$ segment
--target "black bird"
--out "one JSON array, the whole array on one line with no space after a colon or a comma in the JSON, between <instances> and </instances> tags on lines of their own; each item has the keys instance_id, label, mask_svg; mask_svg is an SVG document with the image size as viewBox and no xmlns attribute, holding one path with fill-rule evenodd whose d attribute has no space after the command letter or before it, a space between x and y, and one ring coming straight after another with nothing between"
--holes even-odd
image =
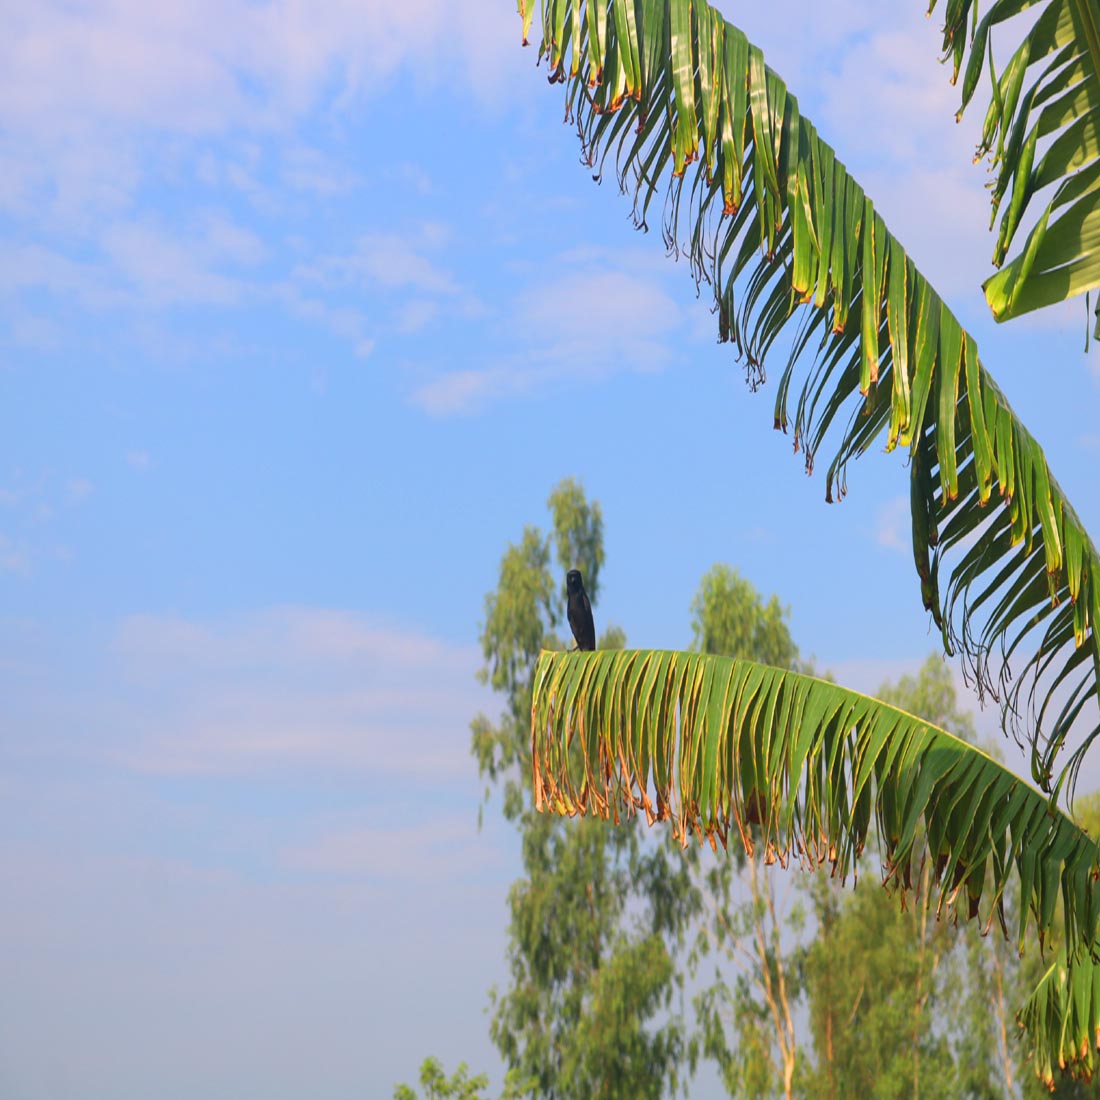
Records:
<instances>
[{"instance_id":1,"label":"black bird","mask_svg":"<svg viewBox=\"0 0 1100 1100\"><path fill-rule=\"evenodd\" d=\"M596 647L595 630L590 602L583 585L582 575L579 570L574 569L567 572L566 580L568 597L567 604L567 614L570 627L577 644L576 648L582 651L594 651Z\"/></svg>"}]
</instances>

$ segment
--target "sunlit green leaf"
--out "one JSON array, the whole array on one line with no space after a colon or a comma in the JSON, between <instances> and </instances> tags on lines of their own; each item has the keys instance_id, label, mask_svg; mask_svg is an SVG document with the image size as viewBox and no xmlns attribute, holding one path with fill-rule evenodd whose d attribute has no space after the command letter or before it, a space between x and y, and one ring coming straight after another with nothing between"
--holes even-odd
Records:
<instances>
[{"instance_id":1,"label":"sunlit green leaf","mask_svg":"<svg viewBox=\"0 0 1100 1100\"><path fill-rule=\"evenodd\" d=\"M1022 950L1028 925L1044 937L1054 929L1057 902L1063 903L1058 931L1077 953L1100 940L1100 847L1046 798L979 749L906 712L832 683L783 669L713 655L671 651L542 652L532 706L532 763L540 809L604 817L629 816L654 801L680 840L750 836L752 825L778 853L813 868L835 851L834 873L849 876L873 829L888 859L887 880L898 886L898 869L944 853L950 857L929 899L943 915L955 906L965 867L977 866L995 846L1011 857L1001 873L970 885L988 927L1011 874L1019 876L1027 924L1019 930ZM860 821L855 808L863 795L871 798L875 813ZM884 827L890 807L897 807L896 827ZM640 736L638 730L655 727L655 737Z\"/></svg>"},{"instance_id":2,"label":"sunlit green leaf","mask_svg":"<svg viewBox=\"0 0 1100 1100\"><path fill-rule=\"evenodd\" d=\"M954 0L945 10L944 51L955 60L955 76L967 57L962 89L963 109L973 100L986 58L994 56L998 28L1004 23L1007 37L1014 35L1013 17L1030 27L1001 73L991 70L990 96L979 155L989 155L997 174L993 186L994 218L1001 213L994 262L1002 264L1034 200L1039 210L1022 248L984 285L989 304L997 320L1004 320L1085 292L1100 285L1100 10L1094 0L1046 0L1042 3L1002 0L989 6L975 29L972 24L978 0Z\"/></svg>"}]
</instances>

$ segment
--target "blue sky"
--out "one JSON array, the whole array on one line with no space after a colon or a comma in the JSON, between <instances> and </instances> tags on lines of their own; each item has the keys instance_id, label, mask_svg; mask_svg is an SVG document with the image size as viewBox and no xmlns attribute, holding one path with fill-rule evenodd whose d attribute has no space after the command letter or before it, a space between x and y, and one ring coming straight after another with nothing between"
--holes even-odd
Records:
<instances>
[{"instance_id":1,"label":"blue sky","mask_svg":"<svg viewBox=\"0 0 1100 1100\"><path fill-rule=\"evenodd\" d=\"M576 475L604 508L608 551L597 623L618 622L635 645L677 647L689 642L689 601L705 569L724 560L791 607L795 640L841 680L864 690L914 667L935 646L908 557L907 472L900 457L871 454L852 467L848 500L827 507L821 473L809 479L772 422L773 387L752 395L683 266L666 259L657 233L637 234L614 184L593 185L532 50L522 50L511 0L326 0L45 1L8 10L0 60L0 867L7 886L0 901L0 1093L17 1098L385 1097L431 1053L501 1076L483 1012L491 983L504 980L505 893L519 870L516 843L490 809L478 833L479 783L467 750L469 718L496 705L476 682L478 622L502 552L527 523L546 523L544 499L560 477ZM970 164L978 118L952 122L956 99L920 4L778 2L723 7L760 45L934 283L978 336L984 359L1040 442L1087 527L1100 532L1098 354L1083 355L1082 304L1000 330L988 320L977 284L989 272L984 168Z\"/></svg>"}]
</instances>

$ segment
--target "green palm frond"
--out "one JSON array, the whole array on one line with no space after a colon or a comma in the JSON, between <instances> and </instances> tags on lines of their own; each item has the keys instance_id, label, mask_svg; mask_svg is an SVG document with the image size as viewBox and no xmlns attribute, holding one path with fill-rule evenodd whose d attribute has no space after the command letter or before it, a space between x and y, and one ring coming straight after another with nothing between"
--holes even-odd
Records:
<instances>
[{"instance_id":1,"label":"green palm frond","mask_svg":"<svg viewBox=\"0 0 1100 1100\"><path fill-rule=\"evenodd\" d=\"M589 814L616 821L642 812L650 822L666 820L685 845L691 836L725 846L739 840L750 853L760 844L767 862L796 860L811 869L827 863L842 878L853 872L867 841L876 836L887 884L901 892L916 890L929 869L927 902L943 917L1004 923L1003 897L1015 877L1021 898L1015 935L1022 951L1033 928L1040 940L1057 931L1071 947L1073 974L1082 976L1088 1001L1072 1000L1074 1035L1094 1034L1078 1022L1094 1024L1100 1001L1100 972L1085 946L1100 942L1100 847L1043 796L986 754L909 713L834 684L778 668L722 657L684 652L621 650L589 653L542 652L536 669L532 710L532 770L536 808L562 815ZM1038 1068L1049 1070L1049 1051L1063 1049L1065 1008L1032 1008L1042 989L1029 1001L1027 1024Z\"/></svg>"},{"instance_id":2,"label":"green palm frond","mask_svg":"<svg viewBox=\"0 0 1100 1100\"><path fill-rule=\"evenodd\" d=\"M1019 1022L1026 1032L1035 1073L1052 1089L1055 1081L1055 1067L1090 1081L1100 1068L1100 964L1086 955L1069 964L1065 952L1059 954L1019 1013Z\"/></svg>"},{"instance_id":3,"label":"green palm frond","mask_svg":"<svg viewBox=\"0 0 1100 1100\"><path fill-rule=\"evenodd\" d=\"M979 21L977 0L950 0L945 9L944 49L954 62L954 80L963 72L961 113L974 96L988 56L991 84L979 156L990 155L997 174L993 187L993 220L1001 214L993 261L1001 267L1033 200L1046 204L1037 209L1034 225L1016 254L984 287L993 314L999 321L1045 306L1100 286L1100 9L1094 0L998 0ZM994 69L993 29L1022 15L1031 28L1000 73Z\"/></svg>"},{"instance_id":4,"label":"green palm frond","mask_svg":"<svg viewBox=\"0 0 1100 1100\"><path fill-rule=\"evenodd\" d=\"M751 383L762 380L764 358L786 329L790 351L778 385L774 425L792 433L811 470L827 433L838 434L826 481L827 500L846 493L846 464L877 441L909 449L913 545L923 601L941 627L946 651L962 651L965 669L1002 704L1007 727L1032 746L1033 777L1048 790L1070 729L1080 718L1086 727L1056 779L1074 778L1088 744L1100 734L1095 706L1100 672L1100 649L1094 627L1100 617L1100 557L1036 444L978 358L977 345L925 279L864 194L753 44L703 0L544 0L540 54L565 90L589 162L600 175L611 152L621 186L633 189L637 224L645 226L662 175L668 180L662 220L667 245L687 251L696 280L713 288L720 335L744 354ZM528 0L519 0L526 30L533 16ZM941 565L949 555L953 563L941 593Z\"/></svg>"}]
</instances>

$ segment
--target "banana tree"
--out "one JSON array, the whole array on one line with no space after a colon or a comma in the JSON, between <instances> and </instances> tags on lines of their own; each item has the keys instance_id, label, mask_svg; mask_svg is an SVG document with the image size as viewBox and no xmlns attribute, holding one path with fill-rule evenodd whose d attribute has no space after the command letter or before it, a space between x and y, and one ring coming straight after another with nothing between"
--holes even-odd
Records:
<instances>
[{"instance_id":1,"label":"banana tree","mask_svg":"<svg viewBox=\"0 0 1100 1100\"><path fill-rule=\"evenodd\" d=\"M764 380L764 361L783 332L791 343L777 386L774 425L791 432L811 471L829 435L826 498L845 494L848 463L877 441L908 451L914 557L923 601L980 690L1000 700L1006 727L1030 744L1032 774L1049 801L943 734L871 700L769 670L748 672L685 664L686 655L635 654L628 665L598 656L574 659L560 679L548 656L533 714L536 798L557 812L621 813L631 803L687 834L762 843L770 855L851 869L872 817L880 824L890 880L908 890L917 846L938 865L936 905L978 913L989 891L988 925L1010 874L1020 876L1026 916L1015 933L1024 942L1030 918L1041 939L1050 930L1061 894L1068 965L1083 974L1097 943L1096 850L1054 807L1100 730L1096 705L1100 673L1100 556L1036 444L979 358L977 343L936 293L756 46L703 0L543 0L540 50L554 82L561 82L589 164L601 175L609 156L643 226L665 177L661 222L667 246L685 253L697 281L713 290L721 339L734 342L753 385ZM1047 155L1034 170L1025 153L1094 93L1095 57L1084 0L1052 0L1034 27L1031 51L997 82L988 141L1012 131L999 152L1017 182L1000 232L1007 250L1030 197L1064 173L1086 168L1062 182L1023 250L986 288L1004 317L1091 286L1091 123L1066 126L1082 140L1083 157ZM958 66L966 55L968 0L950 0L947 41ZM751 753L729 732L739 720L728 693L733 683L753 705ZM1008 92L1052 50L1055 57L1023 101ZM972 97L986 46L975 39L963 95ZM718 734L684 745L699 708ZM983 28L1031 5L1028 0L991 7ZM1033 111L1040 111L1014 162L1012 137ZM688 786L667 787L684 760L690 761ZM530 0L519 0L525 41L534 17ZM1095 1008L1076 1048L1099 1035ZM571 756L574 735L584 756Z\"/></svg>"},{"instance_id":2,"label":"banana tree","mask_svg":"<svg viewBox=\"0 0 1100 1100\"><path fill-rule=\"evenodd\" d=\"M1001 701L1006 727L1031 744L1033 779L1048 791L1073 780L1086 750L1099 734L1100 643L1093 628L1100 617L1100 557L1042 453L979 358L977 344L930 285L865 195L754 45L703 0L608 0L546 0L540 52L565 90L589 163L600 173L612 150L620 184L633 192L636 218L645 225L662 176L669 177L661 219L669 246L683 246L696 278L713 289L721 339L734 341L753 384L763 379L763 362L782 332L792 328L792 346L777 386L774 425L792 433L811 471L830 432L833 455L826 476L826 499L846 493L848 462L877 442L908 450L914 557L924 603L941 628L946 652L959 652L979 689ZM526 37L534 10L519 0ZM1060 760L1073 726L1077 745Z\"/></svg>"}]
</instances>

